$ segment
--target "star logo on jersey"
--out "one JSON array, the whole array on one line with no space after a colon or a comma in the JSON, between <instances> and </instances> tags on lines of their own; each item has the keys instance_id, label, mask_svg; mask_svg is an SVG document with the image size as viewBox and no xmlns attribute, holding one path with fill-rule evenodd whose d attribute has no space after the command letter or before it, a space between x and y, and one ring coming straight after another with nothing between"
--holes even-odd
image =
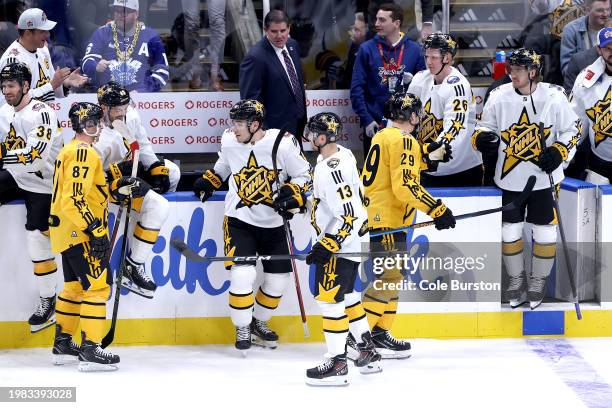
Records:
<instances>
[{"instance_id":1,"label":"star logo on jersey","mask_svg":"<svg viewBox=\"0 0 612 408\"><path fill-rule=\"evenodd\" d=\"M421 119L419 134L419 140L422 144L427 143L434 142L437 138L439 134L443 129L443 120L436 117L431 111L431 99L429 99L425 105L423 111L423 115Z\"/></svg>"},{"instance_id":2,"label":"star logo on jersey","mask_svg":"<svg viewBox=\"0 0 612 408\"><path fill-rule=\"evenodd\" d=\"M50 83L50 79L45 73L43 68L39 62L38 66L38 70L39 78L34 88L37 88L42 86L48 83Z\"/></svg>"},{"instance_id":3,"label":"star logo on jersey","mask_svg":"<svg viewBox=\"0 0 612 408\"><path fill-rule=\"evenodd\" d=\"M6 146L7 150L13 150L26 148L25 147L26 144L24 139L18 136L17 135L14 127L11 123L9 132L4 141Z\"/></svg>"},{"instance_id":4,"label":"star logo on jersey","mask_svg":"<svg viewBox=\"0 0 612 408\"><path fill-rule=\"evenodd\" d=\"M586 114L593 124L592 126L594 133L594 137L595 147L608 138L612 137L612 118L610 108L612 85L611 85L602 99L596 102L594 106L586 110Z\"/></svg>"},{"instance_id":5,"label":"star logo on jersey","mask_svg":"<svg viewBox=\"0 0 612 408\"><path fill-rule=\"evenodd\" d=\"M40 158L41 158L40 151L38 149L34 148L31 151L30 155L32 163L35 159Z\"/></svg>"},{"instance_id":6,"label":"star logo on jersey","mask_svg":"<svg viewBox=\"0 0 612 408\"><path fill-rule=\"evenodd\" d=\"M238 173L233 176L237 187L237 193L241 200L236 208L246 207L250 207L254 205L260 204L272 206L272 184L275 179L275 172L259 165L253 151L251 152L248 159L247 166L242 168Z\"/></svg>"},{"instance_id":7,"label":"star logo on jersey","mask_svg":"<svg viewBox=\"0 0 612 408\"><path fill-rule=\"evenodd\" d=\"M523 108L518 123L514 123L508 129L501 131L501 138L507 146L504 150L505 156L502 168L501 178L503 178L513 170L516 166L522 162L528 162L537 163L537 159L542 150L541 139L539 135L539 129L538 124L530 123L526 108ZM544 129L544 140L550 136L552 126Z\"/></svg>"},{"instance_id":8,"label":"star logo on jersey","mask_svg":"<svg viewBox=\"0 0 612 408\"><path fill-rule=\"evenodd\" d=\"M18 154L17 155L17 162L25 165L27 163L27 159L25 155L20 153Z\"/></svg>"}]
</instances>

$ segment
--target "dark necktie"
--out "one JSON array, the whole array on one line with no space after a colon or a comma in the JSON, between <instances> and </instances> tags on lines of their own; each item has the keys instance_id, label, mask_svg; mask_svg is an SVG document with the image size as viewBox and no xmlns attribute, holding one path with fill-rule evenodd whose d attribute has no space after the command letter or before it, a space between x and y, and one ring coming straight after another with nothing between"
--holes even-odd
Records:
<instances>
[{"instance_id":1,"label":"dark necktie","mask_svg":"<svg viewBox=\"0 0 612 408\"><path fill-rule=\"evenodd\" d=\"M293 92L296 98L296 102L299 114L301 115L305 113L305 107L304 100L300 85L298 79L297 74L294 68L290 57L287 51L283 49L282 53L287 71L292 86Z\"/></svg>"}]
</instances>

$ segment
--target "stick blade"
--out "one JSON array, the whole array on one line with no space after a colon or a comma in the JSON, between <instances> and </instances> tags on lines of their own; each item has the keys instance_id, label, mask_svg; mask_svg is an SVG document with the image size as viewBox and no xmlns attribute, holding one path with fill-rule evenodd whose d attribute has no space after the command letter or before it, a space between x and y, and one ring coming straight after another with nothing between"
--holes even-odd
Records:
<instances>
[{"instance_id":1,"label":"stick blade","mask_svg":"<svg viewBox=\"0 0 612 408\"><path fill-rule=\"evenodd\" d=\"M187 260L200 263L208 262L208 261L191 249L185 242L178 238L175 238L170 241L171 246L177 250L180 254L184 256Z\"/></svg>"}]
</instances>

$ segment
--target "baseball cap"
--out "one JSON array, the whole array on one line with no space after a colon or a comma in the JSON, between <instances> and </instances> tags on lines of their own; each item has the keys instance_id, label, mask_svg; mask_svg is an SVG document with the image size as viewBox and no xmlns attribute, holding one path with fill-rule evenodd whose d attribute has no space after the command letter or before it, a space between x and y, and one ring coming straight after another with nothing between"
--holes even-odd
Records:
<instances>
[{"instance_id":1,"label":"baseball cap","mask_svg":"<svg viewBox=\"0 0 612 408\"><path fill-rule=\"evenodd\" d=\"M598 32L597 44L600 48L604 47L610 43L612 42L612 27L605 27Z\"/></svg>"},{"instance_id":2,"label":"baseball cap","mask_svg":"<svg viewBox=\"0 0 612 408\"><path fill-rule=\"evenodd\" d=\"M31 30L36 29L48 31L52 30L57 24L55 21L48 20L46 15L41 9L37 8L31 8L24 11L20 16L18 20L17 29L27 29Z\"/></svg>"},{"instance_id":3,"label":"baseball cap","mask_svg":"<svg viewBox=\"0 0 612 408\"><path fill-rule=\"evenodd\" d=\"M114 0L113 5L114 6L118 6L127 8L138 11L139 9L139 1L137 0Z\"/></svg>"}]
</instances>

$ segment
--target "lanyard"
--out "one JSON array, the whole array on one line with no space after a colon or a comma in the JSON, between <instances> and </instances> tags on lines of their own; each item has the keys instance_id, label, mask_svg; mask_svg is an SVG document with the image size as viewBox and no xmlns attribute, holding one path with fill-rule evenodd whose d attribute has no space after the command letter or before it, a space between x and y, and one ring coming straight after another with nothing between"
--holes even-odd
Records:
<instances>
[{"instance_id":1,"label":"lanyard","mask_svg":"<svg viewBox=\"0 0 612 408\"><path fill-rule=\"evenodd\" d=\"M383 52L382 45L378 42L377 46L383 65L384 70L387 71L390 69L393 70L397 70L401 64L403 57L405 42L401 47L399 52L399 56L397 59L391 58L389 62L385 57ZM394 54L397 56L397 53Z\"/></svg>"}]
</instances>

